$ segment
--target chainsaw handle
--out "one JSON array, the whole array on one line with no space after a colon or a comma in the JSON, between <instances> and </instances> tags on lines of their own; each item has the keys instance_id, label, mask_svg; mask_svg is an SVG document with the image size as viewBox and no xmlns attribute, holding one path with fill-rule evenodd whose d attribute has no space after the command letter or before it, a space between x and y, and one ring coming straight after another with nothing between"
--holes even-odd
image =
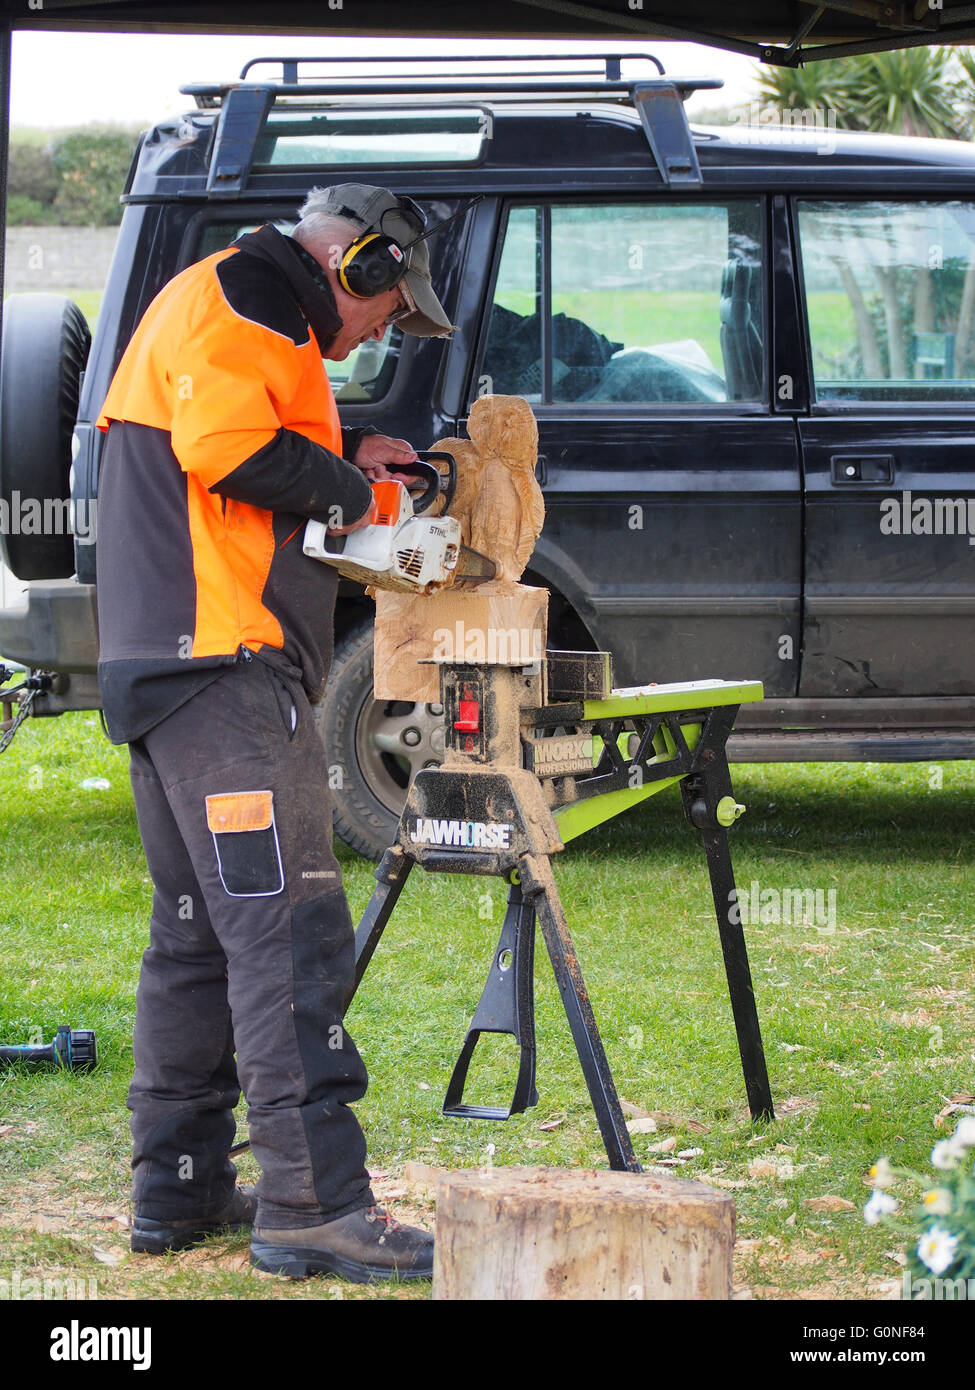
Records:
<instances>
[{"instance_id":1,"label":"chainsaw handle","mask_svg":"<svg viewBox=\"0 0 975 1390\"><path fill-rule=\"evenodd\" d=\"M439 491L444 499L442 514L447 513L455 495L457 479L457 472L456 461L453 455L445 451L418 451L418 457L422 460L447 460L447 482L445 487L442 481L442 474L438 473L440 481ZM431 498L429 504L435 499Z\"/></svg>"},{"instance_id":2,"label":"chainsaw handle","mask_svg":"<svg viewBox=\"0 0 975 1390\"><path fill-rule=\"evenodd\" d=\"M413 503L414 514L419 515L428 510L441 494L444 498L443 512L446 512L453 498L456 486L456 462L451 454L441 451L417 451L417 461L406 464L397 464L395 469L396 473L411 473L425 479L427 483L426 489ZM441 474L430 460L442 460L447 460L447 482L444 486Z\"/></svg>"},{"instance_id":3,"label":"chainsaw handle","mask_svg":"<svg viewBox=\"0 0 975 1390\"><path fill-rule=\"evenodd\" d=\"M419 514L426 510L436 499L440 492L440 476L437 470L433 465L418 457L417 461L403 464L396 464L395 469L396 474L414 474L426 481L426 487L422 494L417 499L412 497L414 514Z\"/></svg>"}]
</instances>

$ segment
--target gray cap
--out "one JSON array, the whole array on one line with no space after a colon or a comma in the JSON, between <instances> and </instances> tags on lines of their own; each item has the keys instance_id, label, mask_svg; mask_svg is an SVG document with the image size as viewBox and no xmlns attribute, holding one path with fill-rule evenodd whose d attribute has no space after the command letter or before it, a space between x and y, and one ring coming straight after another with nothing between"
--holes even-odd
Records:
<instances>
[{"instance_id":1,"label":"gray cap","mask_svg":"<svg viewBox=\"0 0 975 1390\"><path fill-rule=\"evenodd\" d=\"M425 230L396 195L383 188L353 183L339 185L316 191L314 211L339 218L360 226L365 231L374 230L390 236L404 248ZM406 249L408 267L404 278L418 311L400 320L396 326L417 337L446 336L454 330L432 287L427 243L424 239Z\"/></svg>"}]
</instances>

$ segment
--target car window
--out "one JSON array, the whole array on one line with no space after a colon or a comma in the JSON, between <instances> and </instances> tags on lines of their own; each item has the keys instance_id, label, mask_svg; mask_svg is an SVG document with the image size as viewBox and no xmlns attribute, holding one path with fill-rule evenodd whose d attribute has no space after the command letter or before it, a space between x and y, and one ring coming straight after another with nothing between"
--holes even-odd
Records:
<instances>
[{"instance_id":1,"label":"car window","mask_svg":"<svg viewBox=\"0 0 975 1390\"><path fill-rule=\"evenodd\" d=\"M491 120L487 111L479 109L439 109L427 111L415 107L405 112L401 107L386 111L346 109L342 110L305 112L292 108L272 108L256 143L253 163L258 167L301 165L318 168L334 165L378 165L475 163L480 159Z\"/></svg>"},{"instance_id":2,"label":"car window","mask_svg":"<svg viewBox=\"0 0 975 1390\"><path fill-rule=\"evenodd\" d=\"M388 393L394 376L403 341L402 331L395 327L388 327L382 341L368 340L341 361L323 360L336 400L340 404L370 403L379 400ZM200 240L196 259L202 259L228 247L241 235L256 230L261 222L208 223ZM283 233L291 233L295 221L277 220L273 224Z\"/></svg>"},{"instance_id":3,"label":"car window","mask_svg":"<svg viewBox=\"0 0 975 1390\"><path fill-rule=\"evenodd\" d=\"M802 201L798 205L798 221L816 400L975 400L975 204L962 202Z\"/></svg>"},{"instance_id":4,"label":"car window","mask_svg":"<svg viewBox=\"0 0 975 1390\"><path fill-rule=\"evenodd\" d=\"M509 215L497 276L478 390L522 395L532 402L710 403L762 400L764 393L764 320L760 203L735 201L720 205L652 203L514 208Z\"/></svg>"}]
</instances>

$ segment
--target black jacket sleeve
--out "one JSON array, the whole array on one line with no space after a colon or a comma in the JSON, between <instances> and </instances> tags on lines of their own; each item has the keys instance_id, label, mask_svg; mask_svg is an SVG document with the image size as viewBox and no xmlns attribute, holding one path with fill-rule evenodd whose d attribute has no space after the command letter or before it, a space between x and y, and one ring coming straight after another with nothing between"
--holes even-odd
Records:
<instances>
[{"instance_id":1,"label":"black jacket sleeve","mask_svg":"<svg viewBox=\"0 0 975 1390\"><path fill-rule=\"evenodd\" d=\"M373 426L354 428L342 428L342 446L343 458L353 461L361 440L366 436L379 434L379 430Z\"/></svg>"},{"instance_id":2,"label":"black jacket sleeve","mask_svg":"<svg viewBox=\"0 0 975 1390\"><path fill-rule=\"evenodd\" d=\"M210 492L272 511L285 511L314 518L332 525L349 525L364 516L373 498L369 484L361 471L344 458L340 458L302 434L281 428L272 440L209 488ZM336 520L335 508L341 509L341 520Z\"/></svg>"}]
</instances>

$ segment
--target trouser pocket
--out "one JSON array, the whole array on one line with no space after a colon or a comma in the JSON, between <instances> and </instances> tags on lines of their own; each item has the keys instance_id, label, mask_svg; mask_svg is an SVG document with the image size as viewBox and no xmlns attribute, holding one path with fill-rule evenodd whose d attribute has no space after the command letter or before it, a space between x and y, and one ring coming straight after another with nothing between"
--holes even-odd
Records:
<instances>
[{"instance_id":1,"label":"trouser pocket","mask_svg":"<svg viewBox=\"0 0 975 1390\"><path fill-rule=\"evenodd\" d=\"M228 895L238 897L269 896L279 894L284 888L284 876L271 789L209 795L205 797L208 828L213 838L220 880Z\"/></svg>"}]
</instances>

